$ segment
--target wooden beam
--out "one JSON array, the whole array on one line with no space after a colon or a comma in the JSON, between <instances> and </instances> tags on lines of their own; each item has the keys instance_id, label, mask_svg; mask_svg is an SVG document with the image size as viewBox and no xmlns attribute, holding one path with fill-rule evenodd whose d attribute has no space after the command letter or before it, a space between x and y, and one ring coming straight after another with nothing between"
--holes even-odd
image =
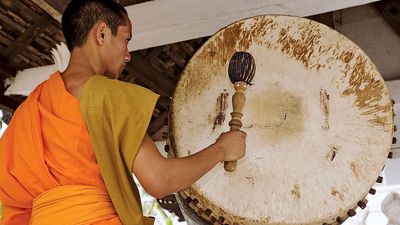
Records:
<instances>
[{"instance_id":1,"label":"wooden beam","mask_svg":"<svg viewBox=\"0 0 400 225\"><path fill-rule=\"evenodd\" d=\"M59 9L54 8L57 7L58 7L56 1L47 0L30 0L46 12L57 21L61 23L62 13L63 12ZM66 1L61 1L64 2Z\"/></svg>"},{"instance_id":2,"label":"wooden beam","mask_svg":"<svg viewBox=\"0 0 400 225\"><path fill-rule=\"evenodd\" d=\"M46 2L61 14L64 12L65 8L69 3L72 0L45 0Z\"/></svg>"},{"instance_id":3,"label":"wooden beam","mask_svg":"<svg viewBox=\"0 0 400 225\"><path fill-rule=\"evenodd\" d=\"M5 2L12 12L13 12L19 15L23 15L23 17L27 19L27 22L33 23L34 20L40 16L35 10L33 10L22 1L5 0L4 2Z\"/></svg>"},{"instance_id":4,"label":"wooden beam","mask_svg":"<svg viewBox=\"0 0 400 225\"><path fill-rule=\"evenodd\" d=\"M48 14L44 14L21 35L9 46L2 52L2 56L10 59L20 52L24 49L38 36L42 29L46 27L50 22L51 18Z\"/></svg>"},{"instance_id":5,"label":"wooden beam","mask_svg":"<svg viewBox=\"0 0 400 225\"><path fill-rule=\"evenodd\" d=\"M133 34L133 41L129 43L129 50L131 51L174 43L201 37L209 36L233 22L246 18L258 15L267 14L280 14L304 17L369 3L377 0L271 0L267 1L263 0L217 0L171 0L167 1L161 0L154 0L126 7L128 14L132 21Z\"/></svg>"},{"instance_id":6,"label":"wooden beam","mask_svg":"<svg viewBox=\"0 0 400 225\"><path fill-rule=\"evenodd\" d=\"M0 13L0 20L3 21L9 25L13 27L19 31L22 32L24 32L26 29L22 26L16 22L14 21L6 15L1 12Z\"/></svg>"}]
</instances>

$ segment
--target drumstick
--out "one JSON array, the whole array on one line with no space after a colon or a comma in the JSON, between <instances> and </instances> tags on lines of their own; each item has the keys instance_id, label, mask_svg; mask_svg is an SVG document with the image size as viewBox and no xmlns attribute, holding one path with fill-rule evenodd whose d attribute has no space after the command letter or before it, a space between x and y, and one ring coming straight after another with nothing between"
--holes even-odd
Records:
<instances>
[{"instance_id":1,"label":"drumstick","mask_svg":"<svg viewBox=\"0 0 400 225\"><path fill-rule=\"evenodd\" d=\"M247 85L251 85L251 81L253 80L255 73L256 68L254 59L250 53L246 52L235 52L232 57L229 63L228 73L230 80L234 85L236 91L232 98L233 112L230 113L232 118L229 124L231 131L239 130L242 126L241 117L243 116L242 111L246 98L244 93L247 89ZM236 169L237 161L224 161L224 167L227 172L232 172Z\"/></svg>"}]
</instances>

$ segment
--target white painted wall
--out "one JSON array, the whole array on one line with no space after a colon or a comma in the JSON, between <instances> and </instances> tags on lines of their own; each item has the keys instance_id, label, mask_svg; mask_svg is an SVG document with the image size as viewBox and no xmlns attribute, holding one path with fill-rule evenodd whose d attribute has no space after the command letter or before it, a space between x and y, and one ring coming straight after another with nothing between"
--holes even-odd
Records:
<instances>
[{"instance_id":1,"label":"white painted wall","mask_svg":"<svg viewBox=\"0 0 400 225\"><path fill-rule=\"evenodd\" d=\"M298 16L303 17L355 6L366 4L377 0L267 0L269 1L261 0L154 0L126 7L129 16L133 24L133 38L129 45L129 50L131 51L163 45L211 35L227 25L239 20L250 17L265 14L280 14Z\"/></svg>"}]
</instances>

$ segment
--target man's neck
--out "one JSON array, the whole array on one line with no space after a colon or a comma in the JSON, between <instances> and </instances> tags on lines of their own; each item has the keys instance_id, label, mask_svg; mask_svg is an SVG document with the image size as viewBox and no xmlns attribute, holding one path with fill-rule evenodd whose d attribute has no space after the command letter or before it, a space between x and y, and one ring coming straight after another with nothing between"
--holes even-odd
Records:
<instances>
[{"instance_id":1,"label":"man's neck","mask_svg":"<svg viewBox=\"0 0 400 225\"><path fill-rule=\"evenodd\" d=\"M71 53L71 57L67 68L62 74L62 78L63 78L66 90L72 95L79 99L84 85L92 76L97 75L103 75L104 72L101 66L99 58L92 52L90 52L90 49L82 47L83 48L74 48Z\"/></svg>"},{"instance_id":2,"label":"man's neck","mask_svg":"<svg viewBox=\"0 0 400 225\"><path fill-rule=\"evenodd\" d=\"M69 64L66 70L67 73L72 72L74 73L77 72L83 77L96 75L100 75L104 74L104 69L101 62L98 52L94 52L94 49L90 48L90 46L85 46L83 47L77 47L72 50L70 59Z\"/></svg>"}]
</instances>

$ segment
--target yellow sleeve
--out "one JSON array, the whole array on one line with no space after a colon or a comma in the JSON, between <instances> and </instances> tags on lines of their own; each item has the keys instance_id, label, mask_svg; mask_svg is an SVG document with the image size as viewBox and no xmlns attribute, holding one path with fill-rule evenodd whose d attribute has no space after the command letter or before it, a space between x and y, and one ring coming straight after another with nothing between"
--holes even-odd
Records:
<instances>
[{"instance_id":1,"label":"yellow sleeve","mask_svg":"<svg viewBox=\"0 0 400 225\"><path fill-rule=\"evenodd\" d=\"M118 214L124 224L143 224L143 219L141 209L139 194L132 178L132 165L138 150L143 139L150 121L158 96L158 95L145 88L116 80L109 79L103 76L95 76L87 81L81 96L81 112L89 133L100 169L108 191ZM141 214L136 216L136 211ZM141 221L137 220L139 216Z\"/></svg>"}]
</instances>

